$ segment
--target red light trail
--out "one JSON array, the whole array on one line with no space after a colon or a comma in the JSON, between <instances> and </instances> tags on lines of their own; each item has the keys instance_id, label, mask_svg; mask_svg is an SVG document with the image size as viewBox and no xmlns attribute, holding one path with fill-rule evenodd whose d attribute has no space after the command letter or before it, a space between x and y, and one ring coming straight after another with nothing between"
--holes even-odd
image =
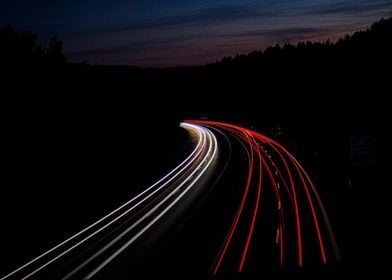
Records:
<instances>
[{"instance_id":1,"label":"red light trail","mask_svg":"<svg viewBox=\"0 0 392 280\"><path fill-rule=\"evenodd\" d=\"M321 263L326 266L327 260L326 245L322 233L318 211L321 212L336 260L340 260L340 255L330 223L324 207L311 179L302 166L287 149L273 139L262 134L246 128L228 123L201 120L191 120L186 122L212 127L235 136L243 145L249 158L249 165L247 178L240 204L227 235L222 248L218 253L217 260L214 265L213 270L214 275L219 272L224 262L228 249L233 241L234 234L238 229L238 223L242 220L249 219L244 214L244 207L253 207L250 223L239 259L238 272L243 272L248 253L251 244L255 226L262 217L259 213L262 200L262 188L271 185L277 205L279 221L277 225L275 241L278 245L279 264L282 268L287 261L285 256L288 225L284 213L290 211L294 211L294 220L296 236L297 258L296 262L299 267L303 266L305 256L303 248L304 244L303 234L304 224L302 215L307 207L310 211L318 245ZM256 194L254 205L250 200L249 193L251 188L255 188ZM282 205L282 195L287 195L289 205ZM306 240L307 246L312 244ZM269 183L265 183L266 178ZM267 176L263 176L265 172Z\"/></svg>"}]
</instances>

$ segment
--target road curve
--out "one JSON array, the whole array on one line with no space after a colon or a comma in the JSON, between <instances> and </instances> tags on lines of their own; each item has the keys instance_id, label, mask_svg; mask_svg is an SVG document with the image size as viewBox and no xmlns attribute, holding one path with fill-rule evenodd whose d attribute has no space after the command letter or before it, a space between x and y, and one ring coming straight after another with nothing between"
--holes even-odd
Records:
<instances>
[{"instance_id":1,"label":"road curve","mask_svg":"<svg viewBox=\"0 0 392 280\"><path fill-rule=\"evenodd\" d=\"M246 261L251 257L248 253L253 241L262 237L254 235L255 227L266 215L261 211L260 206L263 202L263 194L269 192L274 193L270 198L275 199L275 210L269 210L269 218L272 222L265 231L275 231L274 238L269 241L276 244L275 252L268 251L265 255L270 258L275 258L281 268L292 267L296 263L298 267L303 267L305 260L313 265L318 262L325 266L330 259L341 261L340 253L327 212L315 187L309 175L295 157L279 143L271 138L255 131L239 126L227 123L202 120L190 120L186 122L217 129L223 133L230 135L239 141L244 148L248 158L248 173L246 182L244 186L241 199L231 225L228 229L226 236L213 264L211 269L213 276L222 271L243 272L246 268ZM232 260L225 267L225 258L237 256L237 264L234 268ZM255 267L248 267L248 271L254 271ZM270 200L263 203L271 204ZM313 252L305 255L305 252Z\"/></svg>"},{"instance_id":2,"label":"road curve","mask_svg":"<svg viewBox=\"0 0 392 280\"><path fill-rule=\"evenodd\" d=\"M194 148L187 158L160 180L107 215L61 243L1 278L1 280L16 279L89 279L96 276L116 258L144 238L146 234L156 229L155 225L163 218L168 219L175 213L177 208L181 208L180 204L190 204L185 199L191 190L195 188L205 173L210 172L217 157L218 147L216 137L209 129L196 124L182 123L182 127L187 130L196 143Z\"/></svg>"},{"instance_id":3,"label":"road curve","mask_svg":"<svg viewBox=\"0 0 392 280\"><path fill-rule=\"evenodd\" d=\"M208 249L216 256L211 258L210 273L213 277L230 273L254 272L273 264L280 270L302 267L308 265L319 265L324 268L332 260L339 261L341 257L328 215L314 184L309 175L295 157L284 147L272 138L252 130L233 124L203 120L187 120L180 125L188 131L195 144L187 158L160 180L101 219L24 265L11 272L0 280L23 279L103 279L113 271L108 268L126 254L125 258L132 266L132 260L142 259L149 245L159 241L167 230L187 219L195 208L196 203L201 209L206 202L200 199L207 197L215 184L228 185L228 182L237 182L235 187L239 190L228 195L225 186L217 188L209 202L196 220L189 219L195 230L185 230L186 241L191 240L196 244L199 237L196 231L202 229L215 244ZM223 156L218 147L223 141L230 145L237 145L240 156L232 157L242 162L231 163L232 174L225 174L226 167L219 169L218 159ZM219 207L223 205L223 200L230 202L227 213L233 213L233 217L226 215L225 222L217 226L211 221L208 228L204 226L207 220L205 215L210 215ZM162 254L154 262L146 264L144 269L150 270L157 264L177 270L182 266L174 266L172 258L164 260L175 248L181 248L186 246L169 246L161 250ZM244 173L235 169L239 167L247 167L244 180L238 180ZM189 252L187 247L181 254L176 253L178 258ZM227 163L234 161L228 155ZM218 139L224 139L219 143Z\"/></svg>"}]
</instances>

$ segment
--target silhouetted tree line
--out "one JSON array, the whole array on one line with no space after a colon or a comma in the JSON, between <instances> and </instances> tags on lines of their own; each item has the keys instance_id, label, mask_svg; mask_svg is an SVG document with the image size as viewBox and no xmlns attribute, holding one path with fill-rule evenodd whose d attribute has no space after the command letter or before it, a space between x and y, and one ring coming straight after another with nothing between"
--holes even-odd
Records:
<instances>
[{"instance_id":1,"label":"silhouetted tree line","mask_svg":"<svg viewBox=\"0 0 392 280\"><path fill-rule=\"evenodd\" d=\"M17 32L8 26L0 31L0 55L1 65L16 65L18 69L34 69L38 66L42 66L46 69L59 69L60 64L62 71L26 71L27 75L15 75L19 81L29 79L32 83L13 83L15 90L26 90L17 87L28 87L28 93L35 87L42 92L49 92L51 97L61 96L61 104L82 104L86 107L93 107L109 113L117 110L116 106L121 103L122 110L138 110L143 107L143 117L155 112L155 116L160 116L162 112L184 110L229 111L239 111L258 110L267 117L283 118L288 114L294 123L297 115L312 116L326 115L341 122L343 118L349 122L353 119L362 118L356 122L361 125L366 121L372 126L372 119L380 119L390 103L383 101L390 87L392 56L392 18L379 20L366 30L356 32L335 42L300 42L295 45L290 44L272 46L267 49L233 57L225 57L219 62L202 66L160 69L142 68L120 65L91 65L87 63L66 63L62 50L62 42L54 38L47 47L37 46L36 37L32 32Z\"/></svg>"},{"instance_id":2,"label":"silhouetted tree line","mask_svg":"<svg viewBox=\"0 0 392 280\"><path fill-rule=\"evenodd\" d=\"M49 41L48 45L45 48L37 44L37 35L30 31L15 31L9 24L3 28L0 28L0 64L3 68L4 66L21 67L36 67L55 66L66 65L66 59L63 53L63 42L56 37L52 37Z\"/></svg>"},{"instance_id":3,"label":"silhouetted tree line","mask_svg":"<svg viewBox=\"0 0 392 280\"><path fill-rule=\"evenodd\" d=\"M388 54L390 57L392 41L392 18L387 19L383 19L371 25L372 26L364 31L358 31L351 35L346 35L335 43L331 43L329 39L323 42L300 41L296 45L288 44L271 46L262 51L255 51L247 54L225 57L215 64L234 64L238 63L255 64L259 64L265 62L278 62L284 60L298 60L302 58L319 58L325 61L333 56L333 54L338 55L344 54L351 58L357 55L365 54L373 50L375 56ZM362 57L356 57L359 59Z\"/></svg>"},{"instance_id":4,"label":"silhouetted tree line","mask_svg":"<svg viewBox=\"0 0 392 280\"><path fill-rule=\"evenodd\" d=\"M364 31L359 31L340 39L336 43L332 43L328 40L324 42L299 42L295 45L290 44L270 46L263 51L256 51L246 54L225 57L221 60L204 66L161 69L143 69L132 66L106 66L90 65L86 62L69 64L67 68L71 78L77 78L81 76L85 79L98 80L109 80L143 82L152 80L172 84L200 81L213 82L217 79L221 80L233 76L228 82L233 82L239 79L251 80L255 78L259 80L260 76L269 77L279 76L281 78L301 75L310 75L314 77L324 72L340 73L363 70L361 75L365 75L384 64L392 61L392 18L380 20ZM63 53L63 43L55 37L51 38L47 48L37 45L36 35L29 31L16 32L10 25L0 29L0 57L1 65L26 66L57 66L66 64L66 59Z\"/></svg>"},{"instance_id":5,"label":"silhouetted tree line","mask_svg":"<svg viewBox=\"0 0 392 280\"><path fill-rule=\"evenodd\" d=\"M335 43L332 43L328 40L321 42L299 42L295 45L291 44L277 45L266 48L264 51L255 51L247 54L225 57L222 60L208 66L213 69L225 70L232 69L240 69L242 70L251 69L252 71L256 69L265 72L277 72L280 74L294 74L299 70L310 72L317 70L323 71L328 70L338 71L345 70L356 70L359 65L361 69L371 66L379 67L385 63L391 62L392 54L392 18L387 19L383 19L371 25L371 27L363 31L358 31L351 35L346 35Z\"/></svg>"}]
</instances>

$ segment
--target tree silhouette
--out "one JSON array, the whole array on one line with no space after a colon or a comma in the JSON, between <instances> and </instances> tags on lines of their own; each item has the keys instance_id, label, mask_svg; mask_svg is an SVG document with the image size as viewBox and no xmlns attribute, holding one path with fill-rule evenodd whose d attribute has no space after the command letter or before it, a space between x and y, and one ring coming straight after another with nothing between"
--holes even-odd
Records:
<instances>
[{"instance_id":1,"label":"tree silhouette","mask_svg":"<svg viewBox=\"0 0 392 280\"><path fill-rule=\"evenodd\" d=\"M26 67L46 66L50 65L55 66L64 65L66 61L63 51L63 43L56 37L51 38L47 48L43 48L37 44L37 35L30 31L26 31L16 32L9 24L3 28L0 28L0 59L1 67L11 67L15 68Z\"/></svg>"},{"instance_id":2,"label":"tree silhouette","mask_svg":"<svg viewBox=\"0 0 392 280\"><path fill-rule=\"evenodd\" d=\"M50 39L47 50L47 54L50 59L50 62L54 64L65 64L66 62L65 56L63 54L63 42L60 40L55 36L55 37L50 38Z\"/></svg>"}]
</instances>

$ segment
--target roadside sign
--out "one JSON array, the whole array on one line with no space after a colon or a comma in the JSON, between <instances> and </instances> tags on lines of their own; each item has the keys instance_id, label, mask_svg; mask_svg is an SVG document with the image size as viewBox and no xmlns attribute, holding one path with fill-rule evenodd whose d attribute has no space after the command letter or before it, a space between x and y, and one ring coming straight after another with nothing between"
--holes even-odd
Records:
<instances>
[{"instance_id":1,"label":"roadside sign","mask_svg":"<svg viewBox=\"0 0 392 280\"><path fill-rule=\"evenodd\" d=\"M380 138L376 136L362 136L360 137L351 137L351 154L352 164L356 166L370 166L377 165L381 163L383 158L383 153L382 144Z\"/></svg>"}]
</instances>

